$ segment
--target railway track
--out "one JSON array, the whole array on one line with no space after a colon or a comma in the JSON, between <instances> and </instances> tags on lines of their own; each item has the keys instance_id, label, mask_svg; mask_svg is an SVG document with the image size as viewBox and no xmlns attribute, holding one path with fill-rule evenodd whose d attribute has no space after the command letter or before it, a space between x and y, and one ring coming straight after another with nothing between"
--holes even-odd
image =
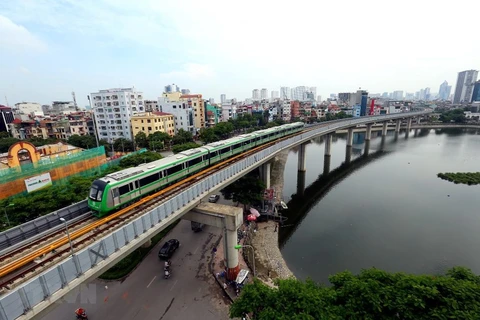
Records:
<instances>
[{"instance_id":1,"label":"railway track","mask_svg":"<svg viewBox=\"0 0 480 320\"><path fill-rule=\"evenodd\" d=\"M207 177L217 170L228 166L278 142L328 124L321 125L306 129L300 132L254 148L212 166L185 179L175 183L153 194L146 196L140 200L110 215L100 219L86 219L82 222L78 222L74 231L69 227L73 249L79 250L94 242L97 238L101 238L104 233L110 232L152 209L168 198L173 196L183 189ZM17 284L29 279L45 269L57 263L70 255L70 247L68 238L62 230L9 253L5 263L2 258L0 268L0 290L11 289Z\"/></svg>"}]
</instances>

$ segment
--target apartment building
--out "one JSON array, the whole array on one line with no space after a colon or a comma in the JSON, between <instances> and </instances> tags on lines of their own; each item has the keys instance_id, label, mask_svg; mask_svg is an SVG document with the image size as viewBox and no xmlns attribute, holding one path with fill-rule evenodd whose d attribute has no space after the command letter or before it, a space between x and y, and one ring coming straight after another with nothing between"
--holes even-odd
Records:
<instances>
[{"instance_id":1,"label":"apartment building","mask_svg":"<svg viewBox=\"0 0 480 320\"><path fill-rule=\"evenodd\" d=\"M134 137L140 132L144 132L147 137L151 134L157 132L164 132L172 136L175 134L175 119L173 114L162 112L155 111L153 112L149 112L136 114L131 117L132 132Z\"/></svg>"},{"instance_id":2,"label":"apartment building","mask_svg":"<svg viewBox=\"0 0 480 320\"><path fill-rule=\"evenodd\" d=\"M174 122L175 134L180 129L196 134L194 124L194 114L193 109L187 102L181 101L171 101L165 96L158 98L158 104L160 111L166 113L174 115Z\"/></svg>"},{"instance_id":3,"label":"apartment building","mask_svg":"<svg viewBox=\"0 0 480 320\"><path fill-rule=\"evenodd\" d=\"M115 89L101 90L95 93L91 93L90 98L94 112L96 125L97 134L99 139L104 139L111 143L120 138L125 138L133 141L133 137L131 127L131 117L136 114L145 112L143 93L138 91L134 88L113 88Z\"/></svg>"}]
</instances>

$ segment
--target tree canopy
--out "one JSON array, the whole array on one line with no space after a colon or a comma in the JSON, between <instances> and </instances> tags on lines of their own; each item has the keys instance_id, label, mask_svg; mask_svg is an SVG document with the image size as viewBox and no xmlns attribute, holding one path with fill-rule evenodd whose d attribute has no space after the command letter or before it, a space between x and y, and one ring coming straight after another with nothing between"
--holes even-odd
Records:
<instances>
[{"instance_id":1,"label":"tree canopy","mask_svg":"<svg viewBox=\"0 0 480 320\"><path fill-rule=\"evenodd\" d=\"M88 135L84 135L82 136L74 134L76 135L72 135L68 138L67 143L73 146L74 146L85 149L94 148L96 147L96 141L95 137Z\"/></svg>"},{"instance_id":2,"label":"tree canopy","mask_svg":"<svg viewBox=\"0 0 480 320\"><path fill-rule=\"evenodd\" d=\"M259 202L263 199L263 193L266 187L264 183L259 179L257 171L254 171L232 183L220 191L226 199L245 205L250 205L255 204Z\"/></svg>"},{"instance_id":3,"label":"tree canopy","mask_svg":"<svg viewBox=\"0 0 480 320\"><path fill-rule=\"evenodd\" d=\"M129 155L121 159L119 165L123 168L133 167L143 163L147 163L161 159L162 159L162 157L159 153L148 151L146 151L146 152Z\"/></svg>"},{"instance_id":4,"label":"tree canopy","mask_svg":"<svg viewBox=\"0 0 480 320\"><path fill-rule=\"evenodd\" d=\"M175 154L176 154L183 151L199 147L199 146L201 146L194 142L190 142L186 143L178 145L174 145L172 148L172 152Z\"/></svg>"},{"instance_id":5,"label":"tree canopy","mask_svg":"<svg viewBox=\"0 0 480 320\"><path fill-rule=\"evenodd\" d=\"M452 110L446 111L440 115L439 120L445 123L455 122L456 123L462 123L466 122L466 118L464 113L464 109L456 109Z\"/></svg>"},{"instance_id":6,"label":"tree canopy","mask_svg":"<svg viewBox=\"0 0 480 320\"><path fill-rule=\"evenodd\" d=\"M456 267L447 271L445 275L434 276L430 275L412 275L401 273L391 273L373 268L362 271L358 276L346 271L333 275L329 279L333 286L329 287L317 284L311 280L301 281L293 279L281 280L276 280L277 288L271 288L257 280L245 286L240 296L232 305L230 309L230 317L239 317L244 313L252 314L254 319L313 319L337 320L344 319L403 319L407 320L448 319L478 319L480 314L480 277L472 273L470 269L460 267Z\"/></svg>"},{"instance_id":7,"label":"tree canopy","mask_svg":"<svg viewBox=\"0 0 480 320\"><path fill-rule=\"evenodd\" d=\"M179 129L177 133L173 136L172 141L173 144L176 145L184 144L189 142L193 142L193 136L191 132L186 131L183 129Z\"/></svg>"}]
</instances>

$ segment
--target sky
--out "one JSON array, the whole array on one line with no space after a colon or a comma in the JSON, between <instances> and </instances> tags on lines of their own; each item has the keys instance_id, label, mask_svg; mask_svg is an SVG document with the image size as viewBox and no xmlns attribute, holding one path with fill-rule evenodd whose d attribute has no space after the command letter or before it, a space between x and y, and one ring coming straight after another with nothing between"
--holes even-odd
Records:
<instances>
[{"instance_id":1,"label":"sky","mask_svg":"<svg viewBox=\"0 0 480 320\"><path fill-rule=\"evenodd\" d=\"M395 90L414 92L425 87L431 87L431 92L438 92L439 85L445 80L455 87L457 72L469 69L480 69L480 42L476 41L478 24L469 10L474 10L474 0L457 0L447 5L441 1L423 0L343 0L329 1L299 0L288 2L264 0L222 1L212 0L138 0L2 0L0 4L0 104L5 104L5 95L10 106L22 100L49 104L54 100L71 100L71 92L75 91L80 107L88 104L87 95L102 89L133 86L143 92L146 99L158 99L166 85L172 83L218 101L223 92L230 98L242 99L251 97L253 89L279 90L280 86L317 86L317 93L325 98L331 93L356 91L360 87L372 93L391 92Z\"/></svg>"}]
</instances>

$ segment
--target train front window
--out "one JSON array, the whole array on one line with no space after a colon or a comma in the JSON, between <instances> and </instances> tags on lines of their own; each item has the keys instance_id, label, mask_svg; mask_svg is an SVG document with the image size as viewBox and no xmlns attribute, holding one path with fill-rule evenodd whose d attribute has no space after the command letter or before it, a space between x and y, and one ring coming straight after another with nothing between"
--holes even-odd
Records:
<instances>
[{"instance_id":1,"label":"train front window","mask_svg":"<svg viewBox=\"0 0 480 320\"><path fill-rule=\"evenodd\" d=\"M89 195L89 198L94 201L101 201L102 199L103 193L105 189L106 183L105 183L102 181L94 181L91 187Z\"/></svg>"},{"instance_id":2,"label":"train front window","mask_svg":"<svg viewBox=\"0 0 480 320\"><path fill-rule=\"evenodd\" d=\"M98 187L96 185L92 185L92 187L91 187L89 196L92 200L96 200L97 199Z\"/></svg>"}]
</instances>

